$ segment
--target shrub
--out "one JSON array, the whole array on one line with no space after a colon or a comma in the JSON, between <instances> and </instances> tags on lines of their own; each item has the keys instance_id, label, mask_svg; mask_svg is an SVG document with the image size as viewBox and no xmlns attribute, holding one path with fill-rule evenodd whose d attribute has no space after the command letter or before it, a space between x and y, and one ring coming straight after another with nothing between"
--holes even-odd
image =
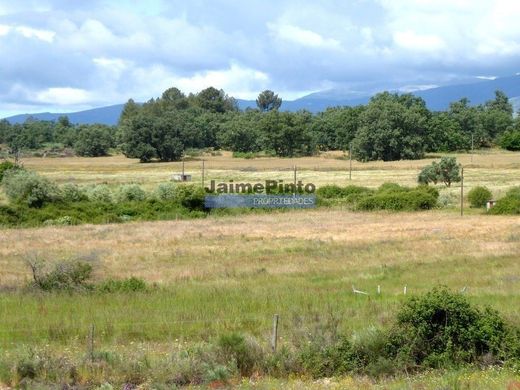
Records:
<instances>
[{"instance_id":1,"label":"shrub","mask_svg":"<svg viewBox=\"0 0 520 390\"><path fill-rule=\"evenodd\" d=\"M489 213L499 215L499 214L508 215L516 215L520 214L520 186L516 186L508 190L505 196L497 201L494 207L489 210Z\"/></svg>"},{"instance_id":2,"label":"shrub","mask_svg":"<svg viewBox=\"0 0 520 390\"><path fill-rule=\"evenodd\" d=\"M103 292L109 293L124 292L139 292L146 291L148 288L146 282L142 279L134 277L129 277L131 278L119 280L113 279L109 279L103 282L97 286L98 291Z\"/></svg>"},{"instance_id":3,"label":"shrub","mask_svg":"<svg viewBox=\"0 0 520 390\"><path fill-rule=\"evenodd\" d=\"M364 197L374 192L373 190L365 187L357 186L353 185L349 185L345 187L341 187L336 185L327 185L318 188L316 192L319 199L330 200L338 200L343 201L347 203L355 203Z\"/></svg>"},{"instance_id":4,"label":"shrub","mask_svg":"<svg viewBox=\"0 0 520 390\"><path fill-rule=\"evenodd\" d=\"M160 183L155 192L155 193L158 199L163 200L174 200L175 198L175 191L176 185L173 183L170 182L166 183Z\"/></svg>"},{"instance_id":5,"label":"shrub","mask_svg":"<svg viewBox=\"0 0 520 390\"><path fill-rule=\"evenodd\" d=\"M510 188L506 193L506 197L507 197L520 200L520 186L518 186L516 187Z\"/></svg>"},{"instance_id":6,"label":"shrub","mask_svg":"<svg viewBox=\"0 0 520 390\"><path fill-rule=\"evenodd\" d=\"M494 207L489 210L489 214L502 215L520 215L520 199L512 197L507 197L508 196L498 200Z\"/></svg>"},{"instance_id":7,"label":"shrub","mask_svg":"<svg viewBox=\"0 0 520 390\"><path fill-rule=\"evenodd\" d=\"M66 261L56 263L52 269L48 271L45 263L35 260L31 260L27 262L31 269L33 278L33 286L44 291L68 291L86 289L92 288L88 283L92 273L92 266L87 263L79 261Z\"/></svg>"},{"instance_id":8,"label":"shrub","mask_svg":"<svg viewBox=\"0 0 520 390\"><path fill-rule=\"evenodd\" d=\"M95 202L111 203L113 200L113 196L111 191L107 185L95 185L87 190L87 195L89 200Z\"/></svg>"},{"instance_id":9,"label":"shrub","mask_svg":"<svg viewBox=\"0 0 520 390\"><path fill-rule=\"evenodd\" d=\"M499 143L501 148L512 151L520 151L520 130L516 130L512 131L506 131L500 138Z\"/></svg>"},{"instance_id":10,"label":"shrub","mask_svg":"<svg viewBox=\"0 0 520 390\"><path fill-rule=\"evenodd\" d=\"M205 191L200 186L192 185L178 185L175 189L175 194L174 199L177 203L190 210L204 210L204 203Z\"/></svg>"},{"instance_id":11,"label":"shrub","mask_svg":"<svg viewBox=\"0 0 520 390\"><path fill-rule=\"evenodd\" d=\"M41 207L43 204L56 201L59 197L59 189L47 179L40 176L34 172L30 172L22 170L9 170L4 175L2 183L6 194L11 201L18 203L24 203L30 207Z\"/></svg>"},{"instance_id":12,"label":"shrub","mask_svg":"<svg viewBox=\"0 0 520 390\"><path fill-rule=\"evenodd\" d=\"M119 188L117 195L118 200L122 202L127 201L142 201L146 199L146 192L139 186L135 184L130 185L124 185Z\"/></svg>"},{"instance_id":13,"label":"shrub","mask_svg":"<svg viewBox=\"0 0 520 390\"><path fill-rule=\"evenodd\" d=\"M492 194L490 190L486 187L478 186L471 189L468 194L468 199L470 203L471 207L478 208L486 206L487 201L492 200Z\"/></svg>"},{"instance_id":14,"label":"shrub","mask_svg":"<svg viewBox=\"0 0 520 390\"><path fill-rule=\"evenodd\" d=\"M250 376L253 372L256 362L259 361L259 350L257 346L247 341L244 336L236 333L231 333L220 337L218 341L218 345L221 354L225 362L234 361L238 370L242 376Z\"/></svg>"},{"instance_id":15,"label":"shrub","mask_svg":"<svg viewBox=\"0 0 520 390\"><path fill-rule=\"evenodd\" d=\"M449 292L446 288L436 288L422 296L413 298L406 302L398 313L396 325L390 332L389 337L388 350L391 355L407 361L411 364L437 368L475 362L485 354L498 355L501 351L503 343L507 336L507 329L505 323L498 313L489 309L481 310L471 305L463 295Z\"/></svg>"},{"instance_id":16,"label":"shrub","mask_svg":"<svg viewBox=\"0 0 520 390\"><path fill-rule=\"evenodd\" d=\"M415 189L409 189L401 187L396 187L387 185L380 188L375 194L362 198L357 205L358 210L367 210L365 211L376 210L409 211L432 209L436 206L438 197L438 192L426 191L421 185Z\"/></svg>"},{"instance_id":17,"label":"shrub","mask_svg":"<svg viewBox=\"0 0 520 390\"><path fill-rule=\"evenodd\" d=\"M77 202L87 200L87 195L80 187L75 184L68 183L61 186L60 190L63 201L68 202Z\"/></svg>"},{"instance_id":18,"label":"shrub","mask_svg":"<svg viewBox=\"0 0 520 390\"><path fill-rule=\"evenodd\" d=\"M12 170L22 169L22 168L9 161L2 161L4 162L0 163L0 181L1 183L5 173Z\"/></svg>"}]
</instances>

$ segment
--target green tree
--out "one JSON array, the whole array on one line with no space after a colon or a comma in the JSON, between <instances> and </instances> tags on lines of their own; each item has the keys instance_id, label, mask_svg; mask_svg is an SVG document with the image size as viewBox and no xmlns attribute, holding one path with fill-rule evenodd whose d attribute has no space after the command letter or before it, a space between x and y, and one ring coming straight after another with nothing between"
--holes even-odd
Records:
<instances>
[{"instance_id":1,"label":"green tree","mask_svg":"<svg viewBox=\"0 0 520 390\"><path fill-rule=\"evenodd\" d=\"M259 152L262 148L262 143L260 130L258 124L260 117L259 111L250 111L243 113L236 113L231 115L226 122L223 123L222 128L217 137L218 145L222 148L231 150L237 152Z\"/></svg>"},{"instance_id":2,"label":"green tree","mask_svg":"<svg viewBox=\"0 0 520 390\"><path fill-rule=\"evenodd\" d=\"M359 125L359 118L364 109L363 105L356 107L338 107L328 108L324 111L319 113L313 118L312 127L312 132L315 134L318 147L321 150L348 150L350 144L353 140L357 132Z\"/></svg>"},{"instance_id":3,"label":"green tree","mask_svg":"<svg viewBox=\"0 0 520 390\"><path fill-rule=\"evenodd\" d=\"M437 182L443 182L449 188L453 182L461 182L460 169L460 164L457 163L456 158L452 157L442 157L439 163L434 161L431 165L423 168L418 177L418 182L421 184L427 184L432 183L437 184Z\"/></svg>"},{"instance_id":4,"label":"green tree","mask_svg":"<svg viewBox=\"0 0 520 390\"><path fill-rule=\"evenodd\" d=\"M428 144L427 151L434 152L447 152L467 150L471 143L471 136L468 134L463 132L459 122L444 112L434 114L428 123L427 138Z\"/></svg>"},{"instance_id":5,"label":"green tree","mask_svg":"<svg viewBox=\"0 0 520 390\"><path fill-rule=\"evenodd\" d=\"M271 111L262 116L258 124L263 142L264 149L274 151L277 156L288 157L307 155L312 155L316 150L313 136L310 131L310 127L312 115L309 112L303 111L296 113Z\"/></svg>"},{"instance_id":6,"label":"green tree","mask_svg":"<svg viewBox=\"0 0 520 390\"><path fill-rule=\"evenodd\" d=\"M278 97L279 96L270 90L265 90L261 92L256 100L256 104L260 111L265 112L279 109L282 103L282 99Z\"/></svg>"},{"instance_id":7,"label":"green tree","mask_svg":"<svg viewBox=\"0 0 520 390\"><path fill-rule=\"evenodd\" d=\"M137 105L133 99L129 99L125 104L121 113L118 123L120 125L124 123L124 122L133 118L137 115L138 115L141 109L141 108L138 104Z\"/></svg>"},{"instance_id":8,"label":"green tree","mask_svg":"<svg viewBox=\"0 0 520 390\"><path fill-rule=\"evenodd\" d=\"M411 95L401 95L384 92L373 97L367 107L360 116L360 125L353 143L354 156L361 161L381 160L388 161L404 159L418 159L423 157L427 146L426 137L428 121L430 114L423 100Z\"/></svg>"},{"instance_id":9,"label":"green tree","mask_svg":"<svg viewBox=\"0 0 520 390\"><path fill-rule=\"evenodd\" d=\"M203 109L212 112L223 113L229 111L237 111L238 109L237 103L235 99L227 95L223 90L219 90L213 87L209 87L201 91L196 95L195 100L196 104Z\"/></svg>"},{"instance_id":10,"label":"green tree","mask_svg":"<svg viewBox=\"0 0 520 390\"><path fill-rule=\"evenodd\" d=\"M461 132L463 133L468 141L465 150L469 150L471 147L471 141L473 138L473 146L476 148L485 146L489 146L490 139L482 125L481 120L482 107L471 107L468 98L464 98L456 102L451 103L448 110L448 116L459 124Z\"/></svg>"},{"instance_id":11,"label":"green tree","mask_svg":"<svg viewBox=\"0 0 520 390\"><path fill-rule=\"evenodd\" d=\"M78 134L76 143L74 145L74 149L79 156L94 157L106 156L113 142L108 126L100 125L83 125L78 128Z\"/></svg>"}]
</instances>

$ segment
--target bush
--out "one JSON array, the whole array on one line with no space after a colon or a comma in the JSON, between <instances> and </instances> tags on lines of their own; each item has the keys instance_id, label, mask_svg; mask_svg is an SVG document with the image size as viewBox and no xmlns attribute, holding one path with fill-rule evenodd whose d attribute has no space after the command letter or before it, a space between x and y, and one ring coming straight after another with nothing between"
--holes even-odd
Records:
<instances>
[{"instance_id":1,"label":"bush","mask_svg":"<svg viewBox=\"0 0 520 390\"><path fill-rule=\"evenodd\" d=\"M205 191L200 186L192 185L179 185L175 187L174 194L174 201L181 205L189 210L204 210L204 203Z\"/></svg>"},{"instance_id":2,"label":"bush","mask_svg":"<svg viewBox=\"0 0 520 390\"><path fill-rule=\"evenodd\" d=\"M122 292L124 293L129 292L139 292L146 291L148 288L146 282L142 279L134 277L129 277L131 278L119 280L113 279L109 279L103 282L97 286L97 290L101 292L111 293Z\"/></svg>"},{"instance_id":3,"label":"bush","mask_svg":"<svg viewBox=\"0 0 520 390\"><path fill-rule=\"evenodd\" d=\"M520 186L515 187L511 188L506 192L506 197L520 200Z\"/></svg>"},{"instance_id":4,"label":"bush","mask_svg":"<svg viewBox=\"0 0 520 390\"><path fill-rule=\"evenodd\" d=\"M0 163L0 184L2 181L5 173L9 171L18 169L22 169L22 168L9 161L2 161L4 162Z\"/></svg>"},{"instance_id":5,"label":"bush","mask_svg":"<svg viewBox=\"0 0 520 390\"><path fill-rule=\"evenodd\" d=\"M478 208L485 207L487 202L492 199L492 194L490 190L486 187L478 186L471 189L468 194L468 199L470 203L471 207Z\"/></svg>"},{"instance_id":6,"label":"bush","mask_svg":"<svg viewBox=\"0 0 520 390\"><path fill-rule=\"evenodd\" d=\"M77 202L87 200L88 198L86 194L80 187L75 184L69 183L62 185L60 191L62 200L66 202Z\"/></svg>"},{"instance_id":7,"label":"bush","mask_svg":"<svg viewBox=\"0 0 520 390\"><path fill-rule=\"evenodd\" d=\"M4 175L2 183L6 194L11 202L23 203L29 206L38 208L43 206L43 204L55 201L59 199L59 190L57 186L52 183L47 179L40 176L34 172L30 172L22 170L9 170Z\"/></svg>"},{"instance_id":8,"label":"bush","mask_svg":"<svg viewBox=\"0 0 520 390\"><path fill-rule=\"evenodd\" d=\"M124 185L120 187L117 194L117 198L120 202L131 201L142 201L146 199L146 192L142 188L135 184L130 185Z\"/></svg>"},{"instance_id":9,"label":"bush","mask_svg":"<svg viewBox=\"0 0 520 390\"><path fill-rule=\"evenodd\" d=\"M446 288L437 288L422 296L413 298L406 302L398 313L396 325L389 333L388 351L394 356L404 360L411 364L435 368L455 366L466 363L473 363L486 354L497 356L500 354L508 333L505 323L498 313L489 309L481 310L472 306L462 294L451 293Z\"/></svg>"},{"instance_id":10,"label":"bush","mask_svg":"<svg viewBox=\"0 0 520 390\"><path fill-rule=\"evenodd\" d=\"M502 215L520 215L520 186L514 187L508 190L505 196L497 201L494 207L489 210L489 214Z\"/></svg>"},{"instance_id":11,"label":"bush","mask_svg":"<svg viewBox=\"0 0 520 390\"><path fill-rule=\"evenodd\" d=\"M223 359L225 362L234 361L238 370L242 376L250 376L253 372L256 363L262 359L259 355L261 353L257 345L252 345L252 343L247 341L244 336L236 333L232 333L230 334L221 336L218 341L218 346Z\"/></svg>"},{"instance_id":12,"label":"bush","mask_svg":"<svg viewBox=\"0 0 520 390\"><path fill-rule=\"evenodd\" d=\"M87 190L87 195L89 200L95 202L111 203L113 200L113 195L111 191L107 185L95 185Z\"/></svg>"},{"instance_id":13,"label":"bush","mask_svg":"<svg viewBox=\"0 0 520 390\"><path fill-rule=\"evenodd\" d=\"M27 262L31 269L33 278L33 286L44 291L68 291L90 289L91 285L88 282L92 273L92 266L87 263L79 261L68 261L56 263L52 269L48 271L45 263L35 260L31 260Z\"/></svg>"},{"instance_id":14,"label":"bush","mask_svg":"<svg viewBox=\"0 0 520 390\"><path fill-rule=\"evenodd\" d=\"M158 199L163 200L174 200L175 198L175 192L176 184L170 182L166 183L160 183L155 192L155 193Z\"/></svg>"},{"instance_id":15,"label":"bush","mask_svg":"<svg viewBox=\"0 0 520 390\"><path fill-rule=\"evenodd\" d=\"M513 131L506 131L500 138L499 143L501 148L512 151L520 151L520 130L517 130Z\"/></svg>"},{"instance_id":16,"label":"bush","mask_svg":"<svg viewBox=\"0 0 520 390\"><path fill-rule=\"evenodd\" d=\"M410 211L432 209L437 205L437 201L439 194L436 189L427 189L426 186L419 186L414 189L404 187L391 183L385 183L377 190L375 194L361 198L357 205L357 209L366 211L377 210Z\"/></svg>"}]
</instances>

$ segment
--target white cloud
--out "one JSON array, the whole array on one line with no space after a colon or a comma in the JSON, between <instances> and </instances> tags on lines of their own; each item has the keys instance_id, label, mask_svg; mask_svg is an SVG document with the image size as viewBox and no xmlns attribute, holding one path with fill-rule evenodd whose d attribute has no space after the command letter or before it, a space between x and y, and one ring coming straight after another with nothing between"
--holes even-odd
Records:
<instances>
[{"instance_id":1,"label":"white cloud","mask_svg":"<svg viewBox=\"0 0 520 390\"><path fill-rule=\"evenodd\" d=\"M408 30L406 31L398 31L393 34L393 39L396 44L401 47L409 50L429 52L433 52L437 53L446 47L443 39L436 35L428 34L419 34L413 31Z\"/></svg>"},{"instance_id":2,"label":"white cloud","mask_svg":"<svg viewBox=\"0 0 520 390\"><path fill-rule=\"evenodd\" d=\"M9 26L11 25L0 24L0 36L4 36L10 33L10 32L14 32L26 38L32 39L33 38L49 43L52 43L56 34L54 31L39 29L23 25Z\"/></svg>"},{"instance_id":3,"label":"white cloud","mask_svg":"<svg viewBox=\"0 0 520 390\"><path fill-rule=\"evenodd\" d=\"M416 91L419 91L426 90L439 87L439 85L433 84L426 84L422 85L409 85L403 86L398 89L400 92L409 93Z\"/></svg>"},{"instance_id":4,"label":"white cloud","mask_svg":"<svg viewBox=\"0 0 520 390\"><path fill-rule=\"evenodd\" d=\"M313 31L301 28L300 27L288 24L276 24L268 23L267 25L273 35L279 39L283 40L303 46L314 48L337 49L341 49L341 44L339 40L330 38L325 38L321 35Z\"/></svg>"},{"instance_id":5,"label":"white cloud","mask_svg":"<svg viewBox=\"0 0 520 390\"><path fill-rule=\"evenodd\" d=\"M91 99L91 94L87 91L83 89L64 87L53 87L40 91L36 92L33 97L36 102L43 104L63 106L72 105L78 105L88 103Z\"/></svg>"},{"instance_id":6,"label":"white cloud","mask_svg":"<svg viewBox=\"0 0 520 390\"><path fill-rule=\"evenodd\" d=\"M238 98L251 98L256 97L261 90L267 88L270 80L267 74L257 70L232 63L227 69L199 72L189 76L181 76L169 69L160 65L156 65L149 67L135 69L130 76L132 81L137 88L134 89L134 97L143 100L148 100L150 97L158 95L167 88L175 86L185 93L196 93L208 87L212 86L218 89L222 89L227 93Z\"/></svg>"},{"instance_id":7,"label":"white cloud","mask_svg":"<svg viewBox=\"0 0 520 390\"><path fill-rule=\"evenodd\" d=\"M45 42L52 43L56 34L55 32L47 30L39 29L34 28L21 25L23 26L16 26L14 29L16 32L27 38L35 38Z\"/></svg>"},{"instance_id":8,"label":"white cloud","mask_svg":"<svg viewBox=\"0 0 520 390\"><path fill-rule=\"evenodd\" d=\"M10 32L11 29L10 26L6 25L0 25L0 37L6 35Z\"/></svg>"}]
</instances>

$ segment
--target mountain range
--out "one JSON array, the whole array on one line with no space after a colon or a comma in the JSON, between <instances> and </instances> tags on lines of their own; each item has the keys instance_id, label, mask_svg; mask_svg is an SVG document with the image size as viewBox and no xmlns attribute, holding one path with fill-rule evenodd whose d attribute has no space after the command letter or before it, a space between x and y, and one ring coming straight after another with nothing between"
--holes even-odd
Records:
<instances>
[{"instance_id":1,"label":"mountain range","mask_svg":"<svg viewBox=\"0 0 520 390\"><path fill-rule=\"evenodd\" d=\"M459 100L464 97L468 98L473 105L481 104L488 100L493 99L495 90L502 90L511 100L516 112L520 107L520 74L513 76L497 78L492 80L481 80L472 83L444 86L411 92L417 96L423 98L430 110L438 111L447 109L450 103ZM368 94L353 96L351 92L338 89L331 89L310 94L298 99L290 101L283 101L281 110L294 111L304 109L314 112L324 111L327 107L342 106L354 106L367 103L372 95ZM115 125L125 104L117 104L83 111L68 113L44 113L22 114L5 118L11 123L22 123L30 117L41 120L56 120L61 116L66 115L72 123L85 124L100 123L108 125ZM239 109L256 108L256 101L237 99Z\"/></svg>"}]
</instances>

